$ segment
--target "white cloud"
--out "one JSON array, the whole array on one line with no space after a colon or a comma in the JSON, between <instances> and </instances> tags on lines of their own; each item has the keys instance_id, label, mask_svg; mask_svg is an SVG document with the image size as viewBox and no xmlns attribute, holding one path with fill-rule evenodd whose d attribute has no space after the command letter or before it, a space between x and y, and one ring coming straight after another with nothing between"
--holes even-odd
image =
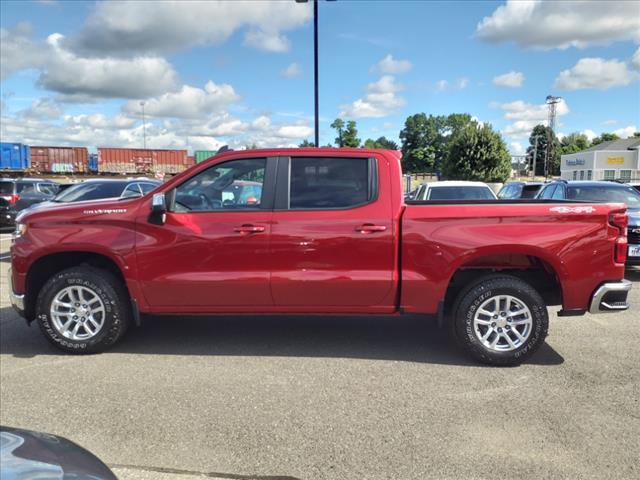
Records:
<instances>
[{"instance_id":1,"label":"white cloud","mask_svg":"<svg viewBox=\"0 0 640 480\"><path fill-rule=\"evenodd\" d=\"M465 77L461 77L452 82L443 79L436 82L436 90L439 92L462 90L466 88L469 83L469 79Z\"/></svg>"},{"instance_id":2,"label":"white cloud","mask_svg":"<svg viewBox=\"0 0 640 480\"><path fill-rule=\"evenodd\" d=\"M308 137L313 133L313 129L308 126L304 125L286 125L279 127L276 131L276 135L283 138L294 139L303 139Z\"/></svg>"},{"instance_id":3,"label":"white cloud","mask_svg":"<svg viewBox=\"0 0 640 480\"><path fill-rule=\"evenodd\" d=\"M510 72L494 77L493 84L497 86L512 88L518 88L522 86L524 81L524 74L520 72L510 71Z\"/></svg>"},{"instance_id":4,"label":"white cloud","mask_svg":"<svg viewBox=\"0 0 640 480\"><path fill-rule=\"evenodd\" d=\"M302 26L311 18L310 3L302 4L291 1L243 1L239 0L224 2L202 1L169 1L155 2L151 8L148 1L137 0L124 2L97 2L94 10L80 32L68 40L70 47L75 51L87 54L130 56L148 52L167 53L198 45L220 44L225 41L236 31L245 28L250 29L245 35L245 45L273 51L286 51L289 47L289 41L281 33Z\"/></svg>"},{"instance_id":5,"label":"white cloud","mask_svg":"<svg viewBox=\"0 0 640 480\"><path fill-rule=\"evenodd\" d=\"M18 71L31 68L35 68L42 65L47 59L46 49L41 48L32 38L32 26L26 22L21 22L13 28L8 29L4 28L0 28L0 78L3 79Z\"/></svg>"},{"instance_id":6,"label":"white cloud","mask_svg":"<svg viewBox=\"0 0 640 480\"><path fill-rule=\"evenodd\" d=\"M636 69L640 70L640 47L639 47L634 54L631 61L631 65Z\"/></svg>"},{"instance_id":7,"label":"white cloud","mask_svg":"<svg viewBox=\"0 0 640 480\"><path fill-rule=\"evenodd\" d=\"M232 103L238 102L241 98L230 84L216 84L209 80L203 89L187 85L183 85L180 91L165 93L158 97L145 100L145 114L151 117L169 117L191 119L197 119L222 110ZM141 108L138 100L127 102L122 109L129 114L140 114Z\"/></svg>"},{"instance_id":8,"label":"white cloud","mask_svg":"<svg viewBox=\"0 0 640 480\"><path fill-rule=\"evenodd\" d=\"M59 34L52 34L47 38L48 59L44 62L38 84L47 89L64 94L75 95L86 95L92 97L138 98L165 92L176 87L178 76L170 64L161 57L142 57L130 59L110 58L80 58L61 47L63 36Z\"/></svg>"},{"instance_id":9,"label":"white cloud","mask_svg":"<svg viewBox=\"0 0 640 480\"><path fill-rule=\"evenodd\" d=\"M281 76L284 78L292 78L298 76L300 76L302 72L301 71L300 66L296 63L294 62L289 65L281 72Z\"/></svg>"},{"instance_id":10,"label":"white cloud","mask_svg":"<svg viewBox=\"0 0 640 480\"><path fill-rule=\"evenodd\" d=\"M525 147L521 144L523 143L515 141L510 143L510 147L509 150L511 154L516 156L523 155L527 152L526 151Z\"/></svg>"},{"instance_id":11,"label":"white cloud","mask_svg":"<svg viewBox=\"0 0 640 480\"><path fill-rule=\"evenodd\" d=\"M595 131L588 129L586 129L581 132L580 133L584 135L588 138L589 141L591 141L596 137L599 135L594 132Z\"/></svg>"},{"instance_id":12,"label":"white cloud","mask_svg":"<svg viewBox=\"0 0 640 480\"><path fill-rule=\"evenodd\" d=\"M604 125L614 125L618 123L618 120L612 119L608 120L605 121L601 123Z\"/></svg>"},{"instance_id":13,"label":"white cloud","mask_svg":"<svg viewBox=\"0 0 640 480\"><path fill-rule=\"evenodd\" d=\"M574 47L583 48L590 45L605 45L613 42L631 40L640 43L640 5L634 1L598 1L582 0L568 1L508 0L506 4L499 7L492 14L479 22L476 33L479 38L493 42L516 42L520 47L562 48Z\"/></svg>"},{"instance_id":14,"label":"white cloud","mask_svg":"<svg viewBox=\"0 0 640 480\"><path fill-rule=\"evenodd\" d=\"M362 98L356 100L350 104L341 106L340 116L351 118L378 118L390 115L406 104L405 99L396 95L398 91L402 90L402 86L395 83L395 78L390 75L384 75L378 81L368 84L366 88L366 95Z\"/></svg>"},{"instance_id":15,"label":"white cloud","mask_svg":"<svg viewBox=\"0 0 640 480\"><path fill-rule=\"evenodd\" d=\"M177 84L178 75L173 68L165 59L158 57L140 57L129 59L113 58L80 57L63 48L64 36L56 33L49 35L46 42L39 42L32 39L29 24L22 24L12 30L0 29L1 65L3 78L17 71L33 68L40 71L37 84L45 89L59 93L67 100L75 100L89 101L96 98L136 98L159 94L175 88Z\"/></svg>"},{"instance_id":16,"label":"white cloud","mask_svg":"<svg viewBox=\"0 0 640 480\"><path fill-rule=\"evenodd\" d=\"M371 68L371 72L374 72L384 74L399 74L407 72L412 69L412 63L408 60L398 60L394 59L392 55L388 54L377 64Z\"/></svg>"},{"instance_id":17,"label":"white cloud","mask_svg":"<svg viewBox=\"0 0 640 480\"><path fill-rule=\"evenodd\" d=\"M20 111L19 114L27 118L34 119L40 119L57 118L61 116L63 112L61 105L51 98L38 98L33 101L30 107Z\"/></svg>"},{"instance_id":18,"label":"white cloud","mask_svg":"<svg viewBox=\"0 0 640 480\"><path fill-rule=\"evenodd\" d=\"M608 60L600 58L581 58L572 69L563 70L555 81L555 88L565 90L594 89L605 90L614 87L628 85L638 78L638 74L628 69L627 64L616 59Z\"/></svg>"},{"instance_id":19,"label":"white cloud","mask_svg":"<svg viewBox=\"0 0 640 480\"><path fill-rule=\"evenodd\" d=\"M626 127L615 130L614 131L613 133L617 135L621 138L627 138L632 137L634 133L638 131L637 126L635 125L631 125Z\"/></svg>"},{"instance_id":20,"label":"white cloud","mask_svg":"<svg viewBox=\"0 0 640 480\"><path fill-rule=\"evenodd\" d=\"M499 108L504 111L504 118L511 122L501 131L505 135L515 139L528 137L535 126L539 124L547 125L548 115L548 108L546 104L531 104L520 100L507 103L492 103L491 106L495 108ZM560 100L556 107L556 114L558 118L563 116L570 112L568 105L564 100Z\"/></svg>"},{"instance_id":21,"label":"white cloud","mask_svg":"<svg viewBox=\"0 0 640 480\"><path fill-rule=\"evenodd\" d=\"M272 52L287 52L290 48L290 42L285 36L276 32L257 30L253 30L246 33L245 36L244 45L250 46L259 49Z\"/></svg>"},{"instance_id":22,"label":"white cloud","mask_svg":"<svg viewBox=\"0 0 640 480\"><path fill-rule=\"evenodd\" d=\"M108 117L100 112L95 114L87 115L66 116L65 120L68 125L77 126L84 126L96 129L124 129L133 127L137 123L137 119L129 117L125 115L117 115L113 117Z\"/></svg>"}]
</instances>

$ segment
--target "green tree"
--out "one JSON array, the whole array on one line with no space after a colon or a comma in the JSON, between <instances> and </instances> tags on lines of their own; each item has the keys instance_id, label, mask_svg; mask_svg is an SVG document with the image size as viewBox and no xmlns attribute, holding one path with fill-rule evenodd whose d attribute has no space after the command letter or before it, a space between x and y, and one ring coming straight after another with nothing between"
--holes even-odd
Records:
<instances>
[{"instance_id":1,"label":"green tree","mask_svg":"<svg viewBox=\"0 0 640 480\"><path fill-rule=\"evenodd\" d=\"M617 140L620 138L617 134L613 133L603 133L598 137L594 138L592 141L592 145L597 145L604 142L610 141Z\"/></svg>"},{"instance_id":2,"label":"green tree","mask_svg":"<svg viewBox=\"0 0 640 480\"><path fill-rule=\"evenodd\" d=\"M586 135L575 132L577 133L572 133L562 138L560 142L560 151L561 155L576 153L585 150L591 146L591 143Z\"/></svg>"},{"instance_id":3,"label":"green tree","mask_svg":"<svg viewBox=\"0 0 640 480\"><path fill-rule=\"evenodd\" d=\"M531 171L533 169L534 159L534 153L536 158L535 165L535 176L545 176L545 163L549 153L549 159L547 169L549 175L559 175L560 171L560 144L554 133L545 125L539 124L534 127L529 138L530 145L527 149L527 160ZM549 143L550 137L552 141Z\"/></svg>"},{"instance_id":4,"label":"green tree","mask_svg":"<svg viewBox=\"0 0 640 480\"><path fill-rule=\"evenodd\" d=\"M302 141L298 146L300 148L315 147L315 143L306 139Z\"/></svg>"},{"instance_id":5,"label":"green tree","mask_svg":"<svg viewBox=\"0 0 640 480\"><path fill-rule=\"evenodd\" d=\"M376 140L370 139L370 138L366 140L363 146L364 148L375 149L384 149L397 150L398 146L396 142L390 140L383 136L381 136Z\"/></svg>"},{"instance_id":6,"label":"green tree","mask_svg":"<svg viewBox=\"0 0 640 480\"><path fill-rule=\"evenodd\" d=\"M472 121L470 114L451 114L447 116L436 116L419 113L411 116L406 119L404 127L401 131L399 136L402 143L403 165L404 170L410 172L423 172L439 170L447 154L450 142L454 135Z\"/></svg>"},{"instance_id":7,"label":"green tree","mask_svg":"<svg viewBox=\"0 0 640 480\"><path fill-rule=\"evenodd\" d=\"M633 138L637 138L640 137L640 132L634 132L632 136Z\"/></svg>"},{"instance_id":8,"label":"green tree","mask_svg":"<svg viewBox=\"0 0 640 480\"><path fill-rule=\"evenodd\" d=\"M505 182L511 175L511 158L506 145L500 134L487 124L479 124L475 122L470 122L454 134L449 146L447 156L443 164L443 173L446 179L461 180L474 180L492 182Z\"/></svg>"},{"instance_id":9,"label":"green tree","mask_svg":"<svg viewBox=\"0 0 640 480\"><path fill-rule=\"evenodd\" d=\"M347 121L346 125L342 119L338 118L329 126L335 129L338 135L335 140L337 147L351 147L356 148L360 146L360 140L357 136L358 134L356 121L352 120Z\"/></svg>"}]
</instances>

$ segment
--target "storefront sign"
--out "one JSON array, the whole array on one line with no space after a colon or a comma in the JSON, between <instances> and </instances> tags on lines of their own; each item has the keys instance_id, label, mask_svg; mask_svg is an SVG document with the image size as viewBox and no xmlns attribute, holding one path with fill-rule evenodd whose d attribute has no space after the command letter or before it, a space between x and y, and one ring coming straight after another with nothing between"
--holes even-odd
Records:
<instances>
[{"instance_id":1,"label":"storefront sign","mask_svg":"<svg viewBox=\"0 0 640 480\"><path fill-rule=\"evenodd\" d=\"M608 157L607 159L607 163L610 164L624 164L625 160L625 158L621 156L617 156L619 157Z\"/></svg>"},{"instance_id":2,"label":"storefront sign","mask_svg":"<svg viewBox=\"0 0 640 480\"><path fill-rule=\"evenodd\" d=\"M585 165L585 160L583 159L569 159L566 161L566 165L569 166L574 166Z\"/></svg>"}]
</instances>

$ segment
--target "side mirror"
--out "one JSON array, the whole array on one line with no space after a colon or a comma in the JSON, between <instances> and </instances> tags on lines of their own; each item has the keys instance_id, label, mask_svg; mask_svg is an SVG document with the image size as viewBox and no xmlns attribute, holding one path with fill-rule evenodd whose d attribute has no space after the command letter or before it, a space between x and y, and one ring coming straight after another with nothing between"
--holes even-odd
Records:
<instances>
[{"instance_id":1,"label":"side mirror","mask_svg":"<svg viewBox=\"0 0 640 480\"><path fill-rule=\"evenodd\" d=\"M165 223L167 210L165 194L163 193L157 193L152 196L151 211L148 222L161 225Z\"/></svg>"}]
</instances>

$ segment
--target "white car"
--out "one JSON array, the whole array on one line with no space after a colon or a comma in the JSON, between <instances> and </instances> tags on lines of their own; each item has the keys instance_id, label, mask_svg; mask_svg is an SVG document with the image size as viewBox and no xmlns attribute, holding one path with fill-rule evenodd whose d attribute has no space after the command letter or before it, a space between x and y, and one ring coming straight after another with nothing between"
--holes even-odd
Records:
<instances>
[{"instance_id":1,"label":"white car","mask_svg":"<svg viewBox=\"0 0 640 480\"><path fill-rule=\"evenodd\" d=\"M491 188L486 184L482 182L466 181L441 181L421 185L415 195L414 200L429 200L433 201L444 200L496 200L497 197Z\"/></svg>"}]
</instances>

